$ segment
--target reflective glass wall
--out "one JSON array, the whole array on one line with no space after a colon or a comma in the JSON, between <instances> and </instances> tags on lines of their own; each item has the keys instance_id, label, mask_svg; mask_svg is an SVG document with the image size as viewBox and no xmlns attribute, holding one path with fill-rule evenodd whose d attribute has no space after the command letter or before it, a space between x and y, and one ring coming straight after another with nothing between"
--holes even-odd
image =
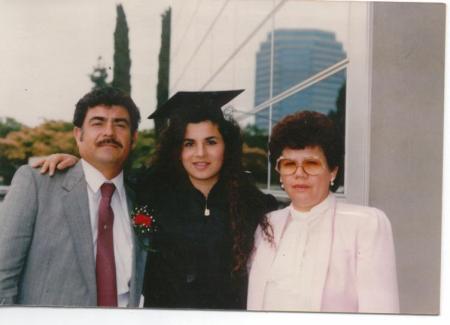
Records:
<instances>
[{"instance_id":1,"label":"reflective glass wall","mask_svg":"<svg viewBox=\"0 0 450 325\"><path fill-rule=\"evenodd\" d=\"M299 111L312 110L326 114L336 121L341 131L345 135L347 75L349 61L348 50L352 40L350 31L352 2L328 2L281 0L205 0L187 1L179 0L172 3L172 20L170 94L183 90L207 90L246 89L226 108L240 124L245 132L245 164L261 188L283 197L277 177L267 158L267 140L273 125L285 116ZM345 192L343 172L340 178L338 192Z\"/></svg>"}]
</instances>

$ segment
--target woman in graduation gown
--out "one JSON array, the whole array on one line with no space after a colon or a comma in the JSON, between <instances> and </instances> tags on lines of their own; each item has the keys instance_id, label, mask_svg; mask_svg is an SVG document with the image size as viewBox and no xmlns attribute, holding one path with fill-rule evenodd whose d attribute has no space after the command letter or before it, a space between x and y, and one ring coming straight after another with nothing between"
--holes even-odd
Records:
<instances>
[{"instance_id":1,"label":"woman in graduation gown","mask_svg":"<svg viewBox=\"0 0 450 325\"><path fill-rule=\"evenodd\" d=\"M151 207L157 220L158 228L151 239L153 252L149 253L144 286L145 307L179 308L245 309L247 290L247 263L253 247L253 235L257 225L270 235L265 213L276 208L274 197L265 196L252 184L242 168L242 143L239 126L229 118L225 118L220 108L241 91L227 92L212 92L178 93L149 117L157 119L159 114L169 117L169 125L163 134L151 169L138 190L141 202Z\"/></svg>"}]
</instances>

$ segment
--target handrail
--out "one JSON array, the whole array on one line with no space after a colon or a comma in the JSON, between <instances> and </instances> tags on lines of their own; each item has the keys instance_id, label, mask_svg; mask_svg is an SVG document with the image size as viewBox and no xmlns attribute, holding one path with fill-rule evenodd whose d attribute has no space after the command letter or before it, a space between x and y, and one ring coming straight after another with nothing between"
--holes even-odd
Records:
<instances>
[{"instance_id":1,"label":"handrail","mask_svg":"<svg viewBox=\"0 0 450 325\"><path fill-rule=\"evenodd\" d=\"M253 109L249 111L244 114L236 116L235 118L237 121L241 120L250 114L254 115L260 111L283 100L299 91L311 86L342 70L346 68L349 62L349 58L346 58L312 76L309 78L297 84L277 95L260 104Z\"/></svg>"}]
</instances>

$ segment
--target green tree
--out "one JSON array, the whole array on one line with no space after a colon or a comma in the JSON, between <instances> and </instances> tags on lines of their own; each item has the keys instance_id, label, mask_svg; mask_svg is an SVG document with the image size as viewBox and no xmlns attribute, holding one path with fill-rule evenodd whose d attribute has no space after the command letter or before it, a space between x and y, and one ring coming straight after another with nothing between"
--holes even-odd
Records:
<instances>
[{"instance_id":1,"label":"green tree","mask_svg":"<svg viewBox=\"0 0 450 325\"><path fill-rule=\"evenodd\" d=\"M144 130L138 132L138 138L136 143L129 158L130 164L130 169L135 169L146 168L150 166L151 158L155 154L156 143L154 130Z\"/></svg>"},{"instance_id":2,"label":"green tree","mask_svg":"<svg viewBox=\"0 0 450 325\"><path fill-rule=\"evenodd\" d=\"M0 175L3 179L4 183L9 184L15 171L19 166L27 163L30 157L41 156L45 156L53 153L62 152L73 154L77 154L78 152L75 141L72 134L73 127L71 123L60 121L46 121L35 128L23 127L19 130L10 132L4 138L0 138L0 163L1 161Z\"/></svg>"},{"instance_id":3,"label":"green tree","mask_svg":"<svg viewBox=\"0 0 450 325\"><path fill-rule=\"evenodd\" d=\"M108 81L107 83L108 74L107 70L102 61L102 57L100 55L97 60L97 64L93 67L93 71L89 76L94 85L91 90L93 90L105 87L109 85Z\"/></svg>"},{"instance_id":4,"label":"green tree","mask_svg":"<svg viewBox=\"0 0 450 325\"><path fill-rule=\"evenodd\" d=\"M123 7L119 4L116 8L117 13L116 24L114 35L114 56L113 60L114 64L113 71L113 77L112 86L121 89L131 95L130 71L131 65L128 32L129 31L125 13Z\"/></svg>"},{"instance_id":5,"label":"green tree","mask_svg":"<svg viewBox=\"0 0 450 325\"><path fill-rule=\"evenodd\" d=\"M158 79L157 90L157 107L161 105L168 100L169 90L170 61L170 50L171 28L171 9L170 7L162 14L161 48L160 46L159 61ZM158 137L161 131L166 125L166 119L155 119L155 128L156 136Z\"/></svg>"},{"instance_id":6,"label":"green tree","mask_svg":"<svg viewBox=\"0 0 450 325\"><path fill-rule=\"evenodd\" d=\"M17 131L19 131L23 126L22 124L13 118L7 117L0 117L0 138L7 136L10 132Z\"/></svg>"},{"instance_id":7,"label":"green tree","mask_svg":"<svg viewBox=\"0 0 450 325\"><path fill-rule=\"evenodd\" d=\"M0 184L9 184L15 171L17 167L14 163L5 157L3 153L2 147L0 144ZM8 134L21 130L24 126L13 118L7 117L3 118L0 118L0 143L4 141Z\"/></svg>"},{"instance_id":8,"label":"green tree","mask_svg":"<svg viewBox=\"0 0 450 325\"><path fill-rule=\"evenodd\" d=\"M329 118L332 119L338 129L341 133L343 135L344 135L345 129L345 120L346 118L345 113L346 91L346 85L345 81L339 90L338 95L338 96L336 100L336 110L330 110L328 114Z\"/></svg>"},{"instance_id":9,"label":"green tree","mask_svg":"<svg viewBox=\"0 0 450 325\"><path fill-rule=\"evenodd\" d=\"M346 117L345 113L346 93L346 82L344 82L339 91L338 96L336 100L336 111L330 111L328 114L329 118L333 120L341 136L342 144L341 144L345 152L345 121ZM344 167L345 160L343 156L340 165L342 166L339 170L335 180L335 184L333 188L336 189L340 186L344 185Z\"/></svg>"},{"instance_id":10,"label":"green tree","mask_svg":"<svg viewBox=\"0 0 450 325\"><path fill-rule=\"evenodd\" d=\"M243 130L243 164L244 168L252 174L253 178L257 183L262 184L266 183L267 177L267 151L268 137L267 133L263 130L259 129L256 125L247 125Z\"/></svg>"},{"instance_id":11,"label":"green tree","mask_svg":"<svg viewBox=\"0 0 450 325\"><path fill-rule=\"evenodd\" d=\"M250 147L255 147L260 148L264 150L267 150L268 138L268 134L263 130L259 128L254 124L252 125L248 125L244 128L243 133L243 141Z\"/></svg>"},{"instance_id":12,"label":"green tree","mask_svg":"<svg viewBox=\"0 0 450 325\"><path fill-rule=\"evenodd\" d=\"M132 183L137 184L142 176L142 174L150 165L151 161L151 157L153 157L156 149L156 143L155 134L154 130L144 130L142 131L138 131L138 138L136 143L124 168L125 175L127 180Z\"/></svg>"}]
</instances>

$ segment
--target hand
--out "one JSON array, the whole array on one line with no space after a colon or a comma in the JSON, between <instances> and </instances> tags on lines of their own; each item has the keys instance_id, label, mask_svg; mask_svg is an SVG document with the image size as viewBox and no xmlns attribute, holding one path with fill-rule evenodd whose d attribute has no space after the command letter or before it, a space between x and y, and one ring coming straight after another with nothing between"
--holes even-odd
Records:
<instances>
[{"instance_id":1,"label":"hand","mask_svg":"<svg viewBox=\"0 0 450 325\"><path fill-rule=\"evenodd\" d=\"M68 154L59 153L50 155L46 158L37 161L30 165L34 168L41 167L40 172L42 174L49 173L49 176L53 176L56 169L63 170L70 167L74 165L78 162L79 158L75 156Z\"/></svg>"}]
</instances>

